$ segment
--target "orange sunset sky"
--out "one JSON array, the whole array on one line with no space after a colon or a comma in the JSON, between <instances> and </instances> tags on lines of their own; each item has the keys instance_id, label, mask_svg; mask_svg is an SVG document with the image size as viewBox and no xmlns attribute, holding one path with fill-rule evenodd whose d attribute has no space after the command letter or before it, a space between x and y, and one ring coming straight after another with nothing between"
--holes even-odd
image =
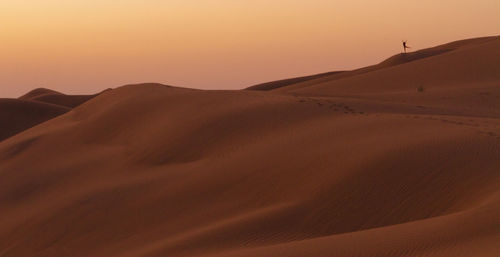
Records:
<instances>
[{"instance_id":1,"label":"orange sunset sky","mask_svg":"<svg viewBox=\"0 0 500 257\"><path fill-rule=\"evenodd\" d=\"M406 39L415 50L459 39L500 34L500 0L431 0L407 1L385 0L380 1L300 0L59 0L0 0L0 97L16 97L36 87L46 87L66 93L94 93L106 88L141 82L158 82L172 85L208 89L238 89L258 83L273 80L336 70L350 69L373 64L401 51L401 40Z\"/></svg>"}]
</instances>

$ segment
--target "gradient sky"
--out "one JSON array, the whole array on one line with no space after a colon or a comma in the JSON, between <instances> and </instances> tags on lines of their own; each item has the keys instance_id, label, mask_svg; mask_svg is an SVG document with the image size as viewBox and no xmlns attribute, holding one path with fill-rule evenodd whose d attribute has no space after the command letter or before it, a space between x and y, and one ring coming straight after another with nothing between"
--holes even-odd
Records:
<instances>
[{"instance_id":1,"label":"gradient sky","mask_svg":"<svg viewBox=\"0 0 500 257\"><path fill-rule=\"evenodd\" d=\"M460 39L500 34L500 0L421 0L417 1L375 0L366 1L344 0L158 0L0 0L0 97L17 97L36 87L46 87L66 93L94 93L106 88L141 82L158 82L172 85L208 89L238 89L258 83L272 80L336 70L350 69L373 64L401 51L401 40L406 39L415 50Z\"/></svg>"}]
</instances>

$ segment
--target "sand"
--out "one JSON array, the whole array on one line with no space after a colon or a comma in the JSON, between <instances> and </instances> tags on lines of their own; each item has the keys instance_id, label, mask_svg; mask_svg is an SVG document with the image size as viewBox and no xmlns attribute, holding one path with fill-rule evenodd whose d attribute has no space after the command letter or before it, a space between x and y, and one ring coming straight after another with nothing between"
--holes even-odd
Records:
<instances>
[{"instance_id":1,"label":"sand","mask_svg":"<svg viewBox=\"0 0 500 257\"><path fill-rule=\"evenodd\" d=\"M0 98L0 141L1 141L41 123L63 114L91 99L97 95L66 95L59 92L43 88L37 88L16 99Z\"/></svg>"},{"instance_id":2,"label":"sand","mask_svg":"<svg viewBox=\"0 0 500 257\"><path fill-rule=\"evenodd\" d=\"M0 142L0 256L110 256L114 257L199 256L224 257L235 256L500 256L500 91L500 37L462 41L406 55L397 55L374 67L281 84L265 90L209 91L180 88L157 84L129 85L106 91L69 111Z\"/></svg>"},{"instance_id":3,"label":"sand","mask_svg":"<svg viewBox=\"0 0 500 257\"><path fill-rule=\"evenodd\" d=\"M67 112L69 109L62 106L55 105L39 102L29 101L14 99L0 99L0 141L1 141L38 124L58 116Z\"/></svg>"}]
</instances>

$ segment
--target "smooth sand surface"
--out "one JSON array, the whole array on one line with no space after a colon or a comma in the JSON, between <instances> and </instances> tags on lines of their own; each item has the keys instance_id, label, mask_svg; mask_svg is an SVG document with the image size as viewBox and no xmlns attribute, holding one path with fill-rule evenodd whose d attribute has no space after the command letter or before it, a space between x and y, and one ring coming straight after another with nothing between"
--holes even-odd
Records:
<instances>
[{"instance_id":1,"label":"smooth sand surface","mask_svg":"<svg viewBox=\"0 0 500 257\"><path fill-rule=\"evenodd\" d=\"M500 37L462 41L443 46L454 50L415 53L390 58L384 66L338 78L349 71L267 90L207 91L179 88L156 84L129 85L104 92L68 112L0 142L0 256L106 256L119 257L196 256L226 257L273 256L282 257L321 256L490 256L500 256Z\"/></svg>"},{"instance_id":2,"label":"smooth sand surface","mask_svg":"<svg viewBox=\"0 0 500 257\"><path fill-rule=\"evenodd\" d=\"M309 81L314 80L319 78L328 77L332 75L337 75L345 71L333 71L335 72L330 72L313 75L308 76L298 77L269 82L259 84L246 88L246 90L250 90L267 91L277 89L279 88L297 84L301 82Z\"/></svg>"},{"instance_id":3,"label":"smooth sand surface","mask_svg":"<svg viewBox=\"0 0 500 257\"><path fill-rule=\"evenodd\" d=\"M38 124L70 111L69 108L61 106L39 102L29 101L17 99L4 99L0 99L0 141L1 141Z\"/></svg>"},{"instance_id":4,"label":"smooth sand surface","mask_svg":"<svg viewBox=\"0 0 500 257\"><path fill-rule=\"evenodd\" d=\"M17 99L0 98L0 141L1 141L23 131L41 123L63 114L75 107L91 99L97 95L67 95L48 89L42 88L38 88L27 93Z\"/></svg>"}]
</instances>

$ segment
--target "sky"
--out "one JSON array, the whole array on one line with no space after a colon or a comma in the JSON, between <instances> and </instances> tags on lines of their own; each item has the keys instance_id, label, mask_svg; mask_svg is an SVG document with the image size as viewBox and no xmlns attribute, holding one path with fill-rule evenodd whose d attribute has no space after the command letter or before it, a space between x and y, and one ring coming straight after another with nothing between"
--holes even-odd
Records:
<instances>
[{"instance_id":1,"label":"sky","mask_svg":"<svg viewBox=\"0 0 500 257\"><path fill-rule=\"evenodd\" d=\"M35 88L44 87L70 94L89 94L131 83L154 82L177 86L205 89L239 89L259 83L280 79L337 70L346 70L374 64L402 51L401 40L407 40L413 51L465 38L500 35L500 0L430 0L408 1L382 0L142 0L0 0L0 97L17 97Z\"/></svg>"}]
</instances>

